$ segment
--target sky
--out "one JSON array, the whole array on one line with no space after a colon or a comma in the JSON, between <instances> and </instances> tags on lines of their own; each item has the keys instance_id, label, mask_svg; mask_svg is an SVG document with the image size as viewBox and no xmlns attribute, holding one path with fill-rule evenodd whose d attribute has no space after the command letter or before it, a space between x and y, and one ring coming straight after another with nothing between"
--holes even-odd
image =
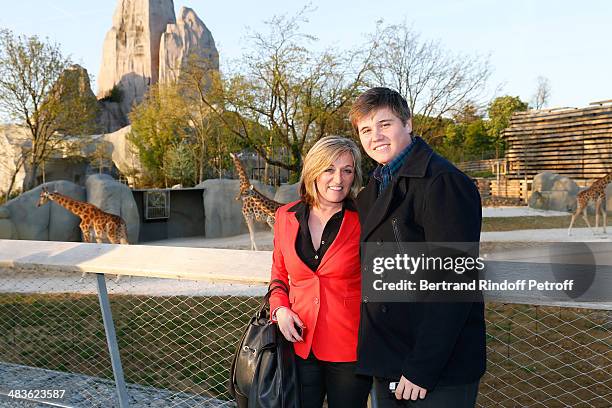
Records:
<instances>
[{"instance_id":1,"label":"sky","mask_svg":"<svg viewBox=\"0 0 612 408\"><path fill-rule=\"evenodd\" d=\"M424 39L438 40L447 51L461 54L490 56L492 71L487 94L492 96L509 95L517 96L529 102L535 92L538 75L548 78L552 90L548 107L585 107L591 102L612 99L612 48L609 29L612 18L612 2L605 0L568 1L564 0L439 0L422 1L400 0L328 0L310 2L315 9L309 16L309 22L302 26L303 31L318 37L318 46L334 46L341 49L349 49L363 43L367 34L373 33L378 19L390 24L406 22ZM62 51L87 69L94 82L100 67L104 37L112 23L112 15L119 0L21 0L4 2L0 20L0 27L12 29L16 34L37 35L60 44ZM254 32L265 32L265 21L276 15L297 13L307 2L265 0L253 1L235 0L225 1L175 0L175 13L183 6L193 8L212 33L220 53L221 67L245 53L247 27Z\"/></svg>"}]
</instances>

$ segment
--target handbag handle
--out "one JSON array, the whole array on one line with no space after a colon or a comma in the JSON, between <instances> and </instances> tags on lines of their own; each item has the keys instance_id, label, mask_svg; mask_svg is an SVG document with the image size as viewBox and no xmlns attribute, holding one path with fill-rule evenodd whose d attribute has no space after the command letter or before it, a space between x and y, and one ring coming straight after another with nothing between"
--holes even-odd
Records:
<instances>
[{"instance_id":1,"label":"handbag handle","mask_svg":"<svg viewBox=\"0 0 612 408\"><path fill-rule=\"evenodd\" d=\"M260 318L266 318L266 313L269 309L269 299L272 294L275 290L280 290L284 292L288 295L289 293L289 288L286 282L279 279L275 279L269 282L268 288L268 292L264 296L261 303L258 314Z\"/></svg>"}]
</instances>

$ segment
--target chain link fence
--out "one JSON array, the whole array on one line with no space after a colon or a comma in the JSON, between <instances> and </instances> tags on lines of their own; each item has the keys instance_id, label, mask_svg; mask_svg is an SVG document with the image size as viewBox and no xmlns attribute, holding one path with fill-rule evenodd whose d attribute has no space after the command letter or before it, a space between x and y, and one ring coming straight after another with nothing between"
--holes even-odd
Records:
<instances>
[{"instance_id":1,"label":"chain link fence","mask_svg":"<svg viewBox=\"0 0 612 408\"><path fill-rule=\"evenodd\" d=\"M235 346L245 325L256 308L265 289L262 285L225 284L171 279L123 277L117 282L108 274L106 280L131 407L232 407L227 390L228 373ZM95 275L88 274L83 279L73 274L21 272L0 269L0 395L7 395L10 390L66 390L61 400L46 399L61 406L94 407L118 407L110 361L95 283ZM479 406L530 407L612 407L612 325L608 311L598 310L513 304L489 303L487 309L488 370L480 385Z\"/></svg>"}]
</instances>

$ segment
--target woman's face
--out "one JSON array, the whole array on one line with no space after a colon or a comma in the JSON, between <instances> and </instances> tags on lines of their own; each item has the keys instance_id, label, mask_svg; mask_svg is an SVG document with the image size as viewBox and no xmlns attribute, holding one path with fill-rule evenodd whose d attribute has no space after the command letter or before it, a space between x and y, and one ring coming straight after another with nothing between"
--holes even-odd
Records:
<instances>
[{"instance_id":1,"label":"woman's face","mask_svg":"<svg viewBox=\"0 0 612 408\"><path fill-rule=\"evenodd\" d=\"M343 201L349 193L354 179L354 161L351 153L346 152L341 155L326 169L316 178L316 185L318 197L320 205L328 205L334 203L339 203Z\"/></svg>"}]
</instances>

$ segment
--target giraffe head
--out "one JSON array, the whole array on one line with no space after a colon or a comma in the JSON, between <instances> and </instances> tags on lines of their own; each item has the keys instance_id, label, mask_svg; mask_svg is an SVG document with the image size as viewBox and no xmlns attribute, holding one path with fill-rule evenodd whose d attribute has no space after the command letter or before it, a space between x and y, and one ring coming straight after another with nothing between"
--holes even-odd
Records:
<instances>
[{"instance_id":1,"label":"giraffe head","mask_svg":"<svg viewBox=\"0 0 612 408\"><path fill-rule=\"evenodd\" d=\"M37 207L39 207L43 205L49 201L50 199L50 193L49 193L47 188L43 186L40 194L39 199L37 203Z\"/></svg>"}]
</instances>

